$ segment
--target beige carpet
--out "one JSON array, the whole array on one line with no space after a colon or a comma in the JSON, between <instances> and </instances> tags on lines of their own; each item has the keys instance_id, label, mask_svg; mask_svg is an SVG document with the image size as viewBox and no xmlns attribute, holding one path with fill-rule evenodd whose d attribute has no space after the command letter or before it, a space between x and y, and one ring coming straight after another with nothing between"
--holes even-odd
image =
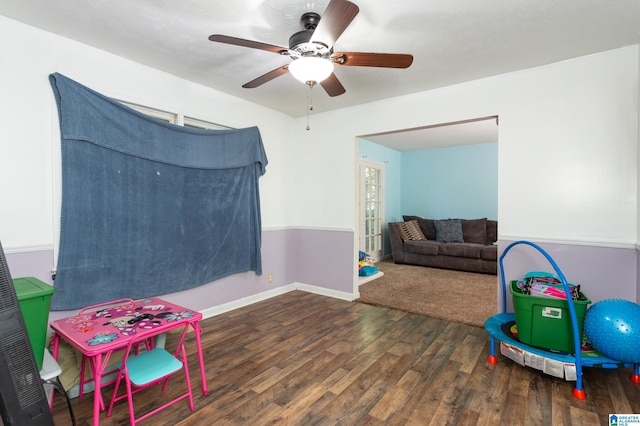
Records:
<instances>
[{"instance_id":1,"label":"beige carpet","mask_svg":"<svg viewBox=\"0 0 640 426\"><path fill-rule=\"evenodd\" d=\"M417 266L396 264L390 259L375 264L385 275L359 287L360 297L357 301L456 322L482 327L486 319L497 313L497 289L498 277L494 275L480 274Z\"/></svg>"}]
</instances>

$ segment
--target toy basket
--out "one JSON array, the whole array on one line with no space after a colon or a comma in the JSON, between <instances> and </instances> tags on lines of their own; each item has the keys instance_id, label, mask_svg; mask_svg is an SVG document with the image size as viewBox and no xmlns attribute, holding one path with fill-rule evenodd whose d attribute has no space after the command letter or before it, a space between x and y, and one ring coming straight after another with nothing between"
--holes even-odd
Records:
<instances>
[{"instance_id":1,"label":"toy basket","mask_svg":"<svg viewBox=\"0 0 640 426\"><path fill-rule=\"evenodd\" d=\"M524 294L516 281L511 281L510 290L514 307L519 340L528 345L568 353L574 353L576 347L573 335L572 323L567 300ZM578 336L582 336L583 325L588 306L591 302L581 291L577 300L573 300L578 326Z\"/></svg>"}]
</instances>

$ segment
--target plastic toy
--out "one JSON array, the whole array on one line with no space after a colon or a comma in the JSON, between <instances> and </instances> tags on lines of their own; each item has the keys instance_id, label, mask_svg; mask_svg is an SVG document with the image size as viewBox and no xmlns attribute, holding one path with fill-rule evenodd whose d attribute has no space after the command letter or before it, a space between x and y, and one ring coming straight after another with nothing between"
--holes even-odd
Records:
<instances>
[{"instance_id":1,"label":"plastic toy","mask_svg":"<svg viewBox=\"0 0 640 426\"><path fill-rule=\"evenodd\" d=\"M358 261L359 276L364 277L374 275L379 271L377 267L374 264L373 260L368 253L363 251L359 251L359 263Z\"/></svg>"},{"instance_id":2,"label":"plastic toy","mask_svg":"<svg viewBox=\"0 0 640 426\"><path fill-rule=\"evenodd\" d=\"M586 400L586 394L583 388L583 367L612 368L610 369L634 367L629 379L634 383L640 384L640 362L626 362L606 356L595 356L583 357L581 342L581 337L578 332L578 322L570 286L560 268L546 251L536 244L525 240L520 240L512 243L507 246L499 257L500 282L502 289L502 312L487 319L484 326L490 337L490 354L487 361L491 364L499 363L495 348L496 340L531 352L558 361L575 364L576 379L576 385L573 391L573 396L578 399ZM502 326L515 320L515 314L507 311L506 296L507 292L504 263L504 259L512 248L519 245L530 246L542 254L551 265L561 282L566 296L570 315L575 346L574 354L554 353L531 347L508 335L504 331ZM640 333L636 327L636 340ZM638 314L634 313L635 318L638 319Z\"/></svg>"},{"instance_id":3,"label":"plastic toy","mask_svg":"<svg viewBox=\"0 0 640 426\"><path fill-rule=\"evenodd\" d=\"M595 303L587 312L584 325L584 331L587 338L596 349L607 356L625 363L640 363L640 305L627 300L617 299L607 299Z\"/></svg>"}]
</instances>

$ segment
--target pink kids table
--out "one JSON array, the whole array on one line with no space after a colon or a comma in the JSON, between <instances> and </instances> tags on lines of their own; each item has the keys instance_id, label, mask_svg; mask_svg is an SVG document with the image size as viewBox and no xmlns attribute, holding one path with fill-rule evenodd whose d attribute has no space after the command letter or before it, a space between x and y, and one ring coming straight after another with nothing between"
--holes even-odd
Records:
<instances>
[{"instance_id":1,"label":"pink kids table","mask_svg":"<svg viewBox=\"0 0 640 426\"><path fill-rule=\"evenodd\" d=\"M126 347L131 340L143 342L145 336L188 326L192 327L195 332L200 367L203 395L207 394L206 380L200 334L202 330L199 324L203 314L158 298L149 298L140 300L123 299L83 308L77 315L53 321L50 325L55 333L52 340L53 358L57 359L60 339L64 339L83 354L83 358L80 382L80 396L82 396L84 383L94 380L94 426L99 425L100 411L105 408L100 389L108 383L101 383L102 377L113 353ZM85 356L88 360L94 379L84 380L84 360Z\"/></svg>"}]
</instances>

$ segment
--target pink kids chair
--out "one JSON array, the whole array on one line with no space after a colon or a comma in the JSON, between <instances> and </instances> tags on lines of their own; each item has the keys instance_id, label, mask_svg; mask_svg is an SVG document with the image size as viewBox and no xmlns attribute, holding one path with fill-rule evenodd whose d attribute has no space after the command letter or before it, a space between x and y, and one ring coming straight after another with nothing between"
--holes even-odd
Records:
<instances>
[{"instance_id":1,"label":"pink kids chair","mask_svg":"<svg viewBox=\"0 0 640 426\"><path fill-rule=\"evenodd\" d=\"M127 398L131 426L188 397L190 410L194 411L194 406L184 341L189 326L187 323L182 331L175 353L171 353L164 348L155 347L148 350L136 350L141 342L148 342L150 338L158 334L166 333L166 330L153 333L144 333L139 340L130 342L123 358L117 365L119 372L107 414L107 418L111 416L114 403L123 399ZM147 413L136 418L134 410L134 403L133 394L137 393L142 390L162 383L162 393L166 390L170 376L179 372L184 369L186 385L186 391L170 401ZM119 386L124 379L126 390L124 394L118 395Z\"/></svg>"}]
</instances>

